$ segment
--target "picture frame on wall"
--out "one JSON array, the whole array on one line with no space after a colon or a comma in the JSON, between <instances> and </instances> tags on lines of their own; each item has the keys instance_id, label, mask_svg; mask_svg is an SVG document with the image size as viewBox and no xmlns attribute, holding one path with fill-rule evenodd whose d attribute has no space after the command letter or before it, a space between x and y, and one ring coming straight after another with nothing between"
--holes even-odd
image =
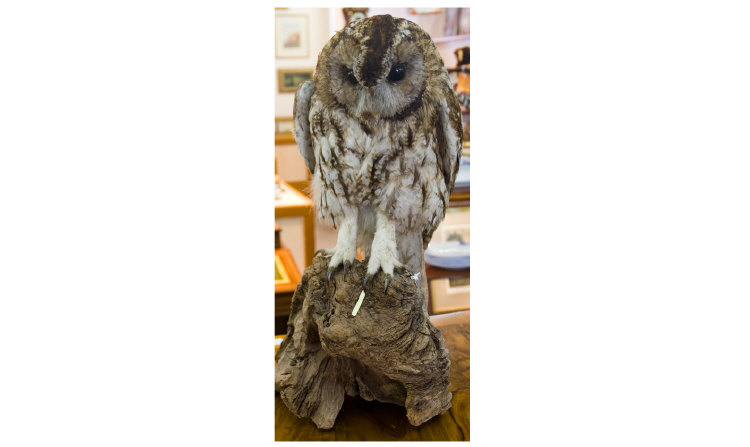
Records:
<instances>
[{"instance_id":1,"label":"picture frame on wall","mask_svg":"<svg viewBox=\"0 0 750 447\"><path fill-rule=\"evenodd\" d=\"M295 93L298 87L307 80L311 80L313 75L313 68L282 68L277 70L278 86L278 93Z\"/></svg>"},{"instance_id":2,"label":"picture frame on wall","mask_svg":"<svg viewBox=\"0 0 750 447\"><path fill-rule=\"evenodd\" d=\"M429 283L430 290L431 310L434 315L459 311L470 309L470 278L445 278L434 280Z\"/></svg>"},{"instance_id":3,"label":"picture frame on wall","mask_svg":"<svg viewBox=\"0 0 750 447\"><path fill-rule=\"evenodd\" d=\"M453 241L457 241L465 243L470 243L470 225L466 224L460 224L456 225L445 225L440 228L441 232L439 238L446 242Z\"/></svg>"},{"instance_id":4,"label":"picture frame on wall","mask_svg":"<svg viewBox=\"0 0 750 447\"><path fill-rule=\"evenodd\" d=\"M305 58L309 56L309 18L305 15L277 14L275 23L276 55L277 58Z\"/></svg>"}]
</instances>

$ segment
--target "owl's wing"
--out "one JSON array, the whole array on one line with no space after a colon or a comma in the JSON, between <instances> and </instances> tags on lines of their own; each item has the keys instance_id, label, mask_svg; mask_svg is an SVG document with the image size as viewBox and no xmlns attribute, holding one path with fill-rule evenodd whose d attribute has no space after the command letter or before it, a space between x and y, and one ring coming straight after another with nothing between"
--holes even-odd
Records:
<instances>
[{"instance_id":1,"label":"owl's wing","mask_svg":"<svg viewBox=\"0 0 750 447\"><path fill-rule=\"evenodd\" d=\"M315 158L313 151L310 129L309 115L311 99L314 89L313 81L307 80L296 90L294 105L294 116L295 138L300 151L310 172L314 174L316 165Z\"/></svg>"},{"instance_id":2,"label":"owl's wing","mask_svg":"<svg viewBox=\"0 0 750 447\"><path fill-rule=\"evenodd\" d=\"M456 95L452 88L446 88L444 94L445 102L440 109L438 118L439 122L438 135L438 153L441 159L439 164L442 170L446 185L447 194L445 203L452 192L455 180L460 163L460 157L462 149L462 118L460 104Z\"/></svg>"}]
</instances>

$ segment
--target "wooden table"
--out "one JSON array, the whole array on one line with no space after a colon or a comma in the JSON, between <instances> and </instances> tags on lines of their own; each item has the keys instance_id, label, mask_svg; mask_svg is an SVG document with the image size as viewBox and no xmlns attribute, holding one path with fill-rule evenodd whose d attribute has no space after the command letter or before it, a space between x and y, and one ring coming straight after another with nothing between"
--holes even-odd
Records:
<instances>
[{"instance_id":1,"label":"wooden table","mask_svg":"<svg viewBox=\"0 0 750 447\"><path fill-rule=\"evenodd\" d=\"M405 408L399 406L373 401L369 402L357 397L347 396L333 428L329 430L320 430L308 419L299 419L286 408L277 392L275 396L275 441L469 441L470 414L469 373L470 368L469 353L469 311L464 311L430 317L433 324L441 330L450 354L450 390L453 394L451 409L445 413L432 419L418 427L414 427L407 421Z\"/></svg>"},{"instance_id":2,"label":"wooden table","mask_svg":"<svg viewBox=\"0 0 750 447\"><path fill-rule=\"evenodd\" d=\"M283 192L282 198L275 201L275 217L277 220L285 218L301 218L303 221L303 230L304 258L297 261L303 261L300 265L300 270L304 270L307 266L311 265L315 250L313 202L306 196L292 187L284 181L279 182ZM287 239L286 246L290 246L289 239Z\"/></svg>"}]
</instances>

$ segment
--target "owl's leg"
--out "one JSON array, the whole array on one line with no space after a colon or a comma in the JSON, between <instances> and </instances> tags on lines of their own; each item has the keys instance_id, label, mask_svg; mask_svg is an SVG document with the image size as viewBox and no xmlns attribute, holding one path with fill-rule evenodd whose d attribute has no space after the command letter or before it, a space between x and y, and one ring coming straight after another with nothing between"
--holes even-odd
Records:
<instances>
[{"instance_id":1,"label":"owl's leg","mask_svg":"<svg viewBox=\"0 0 750 447\"><path fill-rule=\"evenodd\" d=\"M328 280L330 280L331 275L334 270L343 263L345 276L356 256L357 242L357 217L355 212L350 215L345 217L339 228L337 238L337 243L329 263L328 274Z\"/></svg>"},{"instance_id":2,"label":"owl's leg","mask_svg":"<svg viewBox=\"0 0 750 447\"><path fill-rule=\"evenodd\" d=\"M378 270L383 270L386 275L385 286L385 290L387 291L395 267L402 265L399 259L396 237L396 224L393 219L378 209L376 212L376 225L373 240L370 251L370 256L367 269L367 274L364 281L365 288L370 278L376 274Z\"/></svg>"},{"instance_id":3,"label":"owl's leg","mask_svg":"<svg viewBox=\"0 0 750 447\"><path fill-rule=\"evenodd\" d=\"M374 236L376 224L375 219L375 210L370 206L364 206L360 208L358 216L358 238L357 243L358 247L362 249L365 260L369 258Z\"/></svg>"}]
</instances>

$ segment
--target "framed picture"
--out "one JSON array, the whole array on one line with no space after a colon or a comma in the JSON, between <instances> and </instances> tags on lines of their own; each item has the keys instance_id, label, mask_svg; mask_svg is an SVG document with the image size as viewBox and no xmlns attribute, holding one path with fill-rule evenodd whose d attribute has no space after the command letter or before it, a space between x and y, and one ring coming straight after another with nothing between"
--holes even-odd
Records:
<instances>
[{"instance_id":1,"label":"framed picture","mask_svg":"<svg viewBox=\"0 0 750 447\"><path fill-rule=\"evenodd\" d=\"M277 70L278 76L278 89L279 93L295 93L300 84L308 80L312 79L313 73L313 69L288 69L284 68Z\"/></svg>"},{"instance_id":2,"label":"framed picture","mask_svg":"<svg viewBox=\"0 0 750 447\"><path fill-rule=\"evenodd\" d=\"M441 237L445 242L453 241L457 241L466 243L470 243L470 225L460 224L458 225L446 225L441 228L442 232Z\"/></svg>"},{"instance_id":3,"label":"framed picture","mask_svg":"<svg viewBox=\"0 0 750 447\"><path fill-rule=\"evenodd\" d=\"M458 241L470 243L470 207L451 207L446 210L444 219L433 234L432 241L439 242Z\"/></svg>"},{"instance_id":4,"label":"framed picture","mask_svg":"<svg viewBox=\"0 0 750 447\"><path fill-rule=\"evenodd\" d=\"M299 273L291 256L291 253L285 248L275 250L275 293L293 293L295 290L298 283L301 279L301 275Z\"/></svg>"},{"instance_id":5,"label":"framed picture","mask_svg":"<svg viewBox=\"0 0 750 447\"><path fill-rule=\"evenodd\" d=\"M432 314L440 314L470 309L470 278L446 278L429 281Z\"/></svg>"},{"instance_id":6,"label":"framed picture","mask_svg":"<svg viewBox=\"0 0 750 447\"><path fill-rule=\"evenodd\" d=\"M438 314L470 309L470 277L453 277L429 280L431 310L433 314ZM470 207L449 207L446 211L444 220L433 234L432 241L437 242L460 241L470 244Z\"/></svg>"},{"instance_id":7,"label":"framed picture","mask_svg":"<svg viewBox=\"0 0 750 447\"><path fill-rule=\"evenodd\" d=\"M279 255L275 255L275 285L286 284L290 283L290 279L285 267Z\"/></svg>"},{"instance_id":8,"label":"framed picture","mask_svg":"<svg viewBox=\"0 0 750 447\"><path fill-rule=\"evenodd\" d=\"M309 54L309 21L307 15L296 15L276 14L276 58L306 58Z\"/></svg>"},{"instance_id":9,"label":"framed picture","mask_svg":"<svg viewBox=\"0 0 750 447\"><path fill-rule=\"evenodd\" d=\"M291 144L295 143L294 134L293 136L294 126L294 121L292 117L275 117L275 144Z\"/></svg>"}]
</instances>

